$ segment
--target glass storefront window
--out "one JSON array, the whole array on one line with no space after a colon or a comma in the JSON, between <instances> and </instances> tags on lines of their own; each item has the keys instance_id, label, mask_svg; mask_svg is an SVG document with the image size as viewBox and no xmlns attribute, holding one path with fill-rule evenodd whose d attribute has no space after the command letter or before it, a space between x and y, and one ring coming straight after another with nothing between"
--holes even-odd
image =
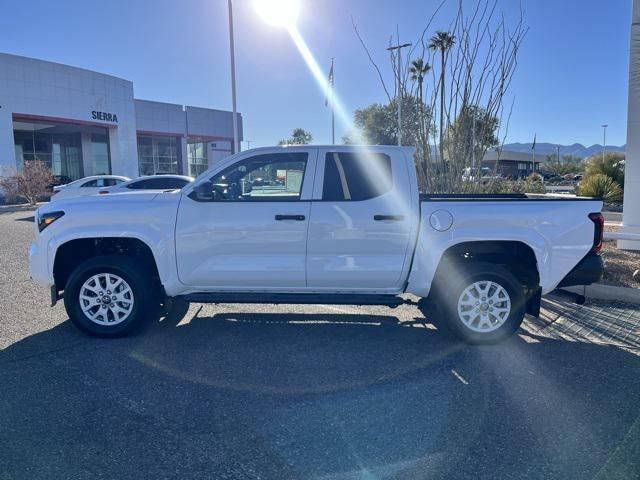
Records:
<instances>
[{"instance_id":1,"label":"glass storefront window","mask_svg":"<svg viewBox=\"0 0 640 480\"><path fill-rule=\"evenodd\" d=\"M138 147L139 175L150 175L162 173L169 173L176 174L180 173L181 150L179 137L159 136L147 136L139 135L137 138Z\"/></svg>"},{"instance_id":2,"label":"glass storefront window","mask_svg":"<svg viewBox=\"0 0 640 480\"><path fill-rule=\"evenodd\" d=\"M189 140L187 146L189 176L196 177L208 169L207 143L196 140Z\"/></svg>"},{"instance_id":3,"label":"glass storefront window","mask_svg":"<svg viewBox=\"0 0 640 480\"><path fill-rule=\"evenodd\" d=\"M91 136L91 147L93 159L93 171L94 175L111 174L109 149L108 134L93 133Z\"/></svg>"},{"instance_id":4,"label":"glass storefront window","mask_svg":"<svg viewBox=\"0 0 640 480\"><path fill-rule=\"evenodd\" d=\"M30 131L14 130L14 142L16 157L16 164L19 171L23 169L25 162L36 160L42 161L51 169L53 174L67 177L72 180L82 178L83 172L81 137L80 132L64 133L55 133L55 126L51 126L46 128L53 133L35 129Z\"/></svg>"},{"instance_id":5,"label":"glass storefront window","mask_svg":"<svg viewBox=\"0 0 640 480\"><path fill-rule=\"evenodd\" d=\"M91 145L85 145L85 153L89 154L91 158L86 159L94 165L92 171L96 174L110 174L109 132L107 128L70 123L60 123L45 121L33 121L14 118L13 123L16 164L18 171L23 171L25 162L36 160L44 162L51 170L54 175L64 177L65 182L82 178L85 174L84 170L82 142L91 142Z\"/></svg>"}]
</instances>

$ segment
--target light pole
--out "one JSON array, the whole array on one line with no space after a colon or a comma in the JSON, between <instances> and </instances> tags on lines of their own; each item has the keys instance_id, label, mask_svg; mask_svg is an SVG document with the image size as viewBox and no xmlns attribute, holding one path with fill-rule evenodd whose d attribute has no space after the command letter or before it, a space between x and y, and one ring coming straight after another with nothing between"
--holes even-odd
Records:
<instances>
[{"instance_id":1,"label":"light pole","mask_svg":"<svg viewBox=\"0 0 640 480\"><path fill-rule=\"evenodd\" d=\"M608 126L607 124L604 124L600 126L603 128L603 153L602 151L603 165L605 161L606 145L606 130Z\"/></svg>"},{"instance_id":2,"label":"light pole","mask_svg":"<svg viewBox=\"0 0 640 480\"><path fill-rule=\"evenodd\" d=\"M238 126L237 114L236 91L235 57L234 48L233 12L232 5L232 0L228 0L229 33L230 39L230 53L231 75L232 99L233 121L233 137L234 147L233 149L234 153L238 153L240 149Z\"/></svg>"},{"instance_id":3,"label":"light pole","mask_svg":"<svg viewBox=\"0 0 640 480\"><path fill-rule=\"evenodd\" d=\"M397 106L397 124L398 129L397 140L398 146L401 146L402 142L401 112L402 108L401 104L402 100L402 96L401 71L401 52L402 48L409 47L413 44L409 43L401 44L387 48L388 51L392 51L397 50L397 92L396 96Z\"/></svg>"}]
</instances>

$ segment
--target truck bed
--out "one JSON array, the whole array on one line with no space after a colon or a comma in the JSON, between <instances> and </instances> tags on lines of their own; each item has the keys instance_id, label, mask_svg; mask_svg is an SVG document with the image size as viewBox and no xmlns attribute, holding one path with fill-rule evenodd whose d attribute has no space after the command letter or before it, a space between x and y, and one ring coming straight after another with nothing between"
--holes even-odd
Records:
<instances>
[{"instance_id":1,"label":"truck bed","mask_svg":"<svg viewBox=\"0 0 640 480\"><path fill-rule=\"evenodd\" d=\"M446 194L432 194L420 193L420 201L433 202L485 202L508 201L597 201L597 198L568 195L548 194L503 193L488 194L476 193Z\"/></svg>"}]
</instances>

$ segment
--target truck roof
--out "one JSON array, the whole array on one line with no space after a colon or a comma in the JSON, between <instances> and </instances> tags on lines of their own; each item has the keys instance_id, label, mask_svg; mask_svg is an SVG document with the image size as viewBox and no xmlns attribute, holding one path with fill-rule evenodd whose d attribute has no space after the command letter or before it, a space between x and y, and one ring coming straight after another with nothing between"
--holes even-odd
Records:
<instances>
[{"instance_id":1,"label":"truck roof","mask_svg":"<svg viewBox=\"0 0 640 480\"><path fill-rule=\"evenodd\" d=\"M338 144L334 145L328 144L323 144L319 145L315 144L303 144L299 145L281 145L262 147L258 147L241 151L244 153L251 151L269 150L278 149L294 149L298 148L303 149L334 149L347 150L352 149L356 150L367 149L396 149L406 151L415 151L415 147L411 146L383 145L351 145Z\"/></svg>"}]
</instances>

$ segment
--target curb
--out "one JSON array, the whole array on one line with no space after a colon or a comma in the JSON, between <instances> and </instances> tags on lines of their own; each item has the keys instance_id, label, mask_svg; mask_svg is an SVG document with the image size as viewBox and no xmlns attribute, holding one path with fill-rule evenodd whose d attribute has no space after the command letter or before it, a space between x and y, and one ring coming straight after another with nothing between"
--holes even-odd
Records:
<instances>
[{"instance_id":1,"label":"curb","mask_svg":"<svg viewBox=\"0 0 640 480\"><path fill-rule=\"evenodd\" d=\"M0 213L9 213L27 211L34 211L44 203L39 203L34 206L32 205L12 205L0 206Z\"/></svg>"},{"instance_id":2,"label":"curb","mask_svg":"<svg viewBox=\"0 0 640 480\"><path fill-rule=\"evenodd\" d=\"M591 299L611 301L615 301L634 304L640 304L640 289L599 284L591 284L593 285L581 286L563 287L562 290L578 294L583 295L587 298Z\"/></svg>"}]
</instances>

